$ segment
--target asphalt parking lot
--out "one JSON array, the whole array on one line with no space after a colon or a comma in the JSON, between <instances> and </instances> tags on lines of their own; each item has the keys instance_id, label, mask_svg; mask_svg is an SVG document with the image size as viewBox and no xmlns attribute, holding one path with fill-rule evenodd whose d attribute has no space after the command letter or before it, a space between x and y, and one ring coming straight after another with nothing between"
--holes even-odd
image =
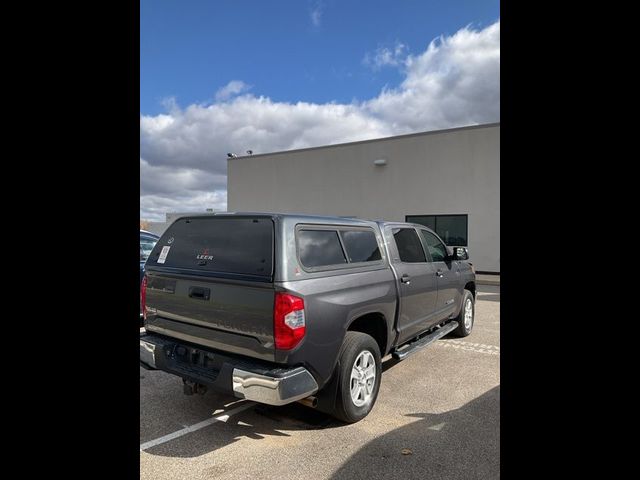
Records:
<instances>
[{"instance_id":1,"label":"asphalt parking lot","mask_svg":"<svg viewBox=\"0 0 640 480\"><path fill-rule=\"evenodd\" d=\"M164 373L140 369L140 478L145 479L249 479L276 478L280 480L305 478L350 479L415 478L454 479L499 479L500 345L500 286L479 286L474 331L464 339L447 336L401 362L384 358L382 382L376 405L367 418L353 425L345 425L321 413L298 404L281 407L269 407L211 392L201 395L187 396L182 393L182 380Z\"/></svg>"}]
</instances>

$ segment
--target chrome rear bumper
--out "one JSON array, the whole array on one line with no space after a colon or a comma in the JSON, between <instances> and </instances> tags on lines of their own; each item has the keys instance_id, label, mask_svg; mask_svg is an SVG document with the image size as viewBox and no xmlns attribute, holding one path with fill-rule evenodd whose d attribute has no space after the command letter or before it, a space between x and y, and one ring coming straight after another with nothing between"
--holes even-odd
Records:
<instances>
[{"instance_id":1,"label":"chrome rear bumper","mask_svg":"<svg viewBox=\"0 0 640 480\"><path fill-rule=\"evenodd\" d=\"M233 373L233 390L235 396L262 403L273 405L282 405L302 399L316 393L318 389L317 383L311 374L302 366L289 371L283 376L269 376L234 368Z\"/></svg>"},{"instance_id":2,"label":"chrome rear bumper","mask_svg":"<svg viewBox=\"0 0 640 480\"><path fill-rule=\"evenodd\" d=\"M215 389L231 393L237 397L261 403L278 406L294 402L312 395L318 391L318 384L310 372L303 367L288 368L276 366L272 367L265 363L254 362L250 359L239 359L214 350L195 349L206 353L215 360L211 369L198 366L186 369L183 364L177 364L173 356L166 353L181 348L181 343L173 339L161 338L147 332L140 335L140 362L142 367L149 369L157 369L210 386Z\"/></svg>"},{"instance_id":3,"label":"chrome rear bumper","mask_svg":"<svg viewBox=\"0 0 640 480\"><path fill-rule=\"evenodd\" d=\"M156 368L155 355L155 349L156 345L154 343L148 342L140 338L140 362L145 364L150 367Z\"/></svg>"}]
</instances>

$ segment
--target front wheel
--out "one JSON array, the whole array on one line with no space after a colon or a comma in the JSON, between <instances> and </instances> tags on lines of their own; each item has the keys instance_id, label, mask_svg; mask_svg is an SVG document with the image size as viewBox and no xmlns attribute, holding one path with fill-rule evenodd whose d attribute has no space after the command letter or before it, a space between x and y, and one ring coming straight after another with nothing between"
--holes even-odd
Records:
<instances>
[{"instance_id":1,"label":"front wheel","mask_svg":"<svg viewBox=\"0 0 640 480\"><path fill-rule=\"evenodd\" d=\"M347 423L354 423L365 417L371 410L377 398L381 377L381 357L378 345L372 337L364 333L351 331L346 334L341 350L339 361L339 382L336 402L333 416Z\"/></svg>"},{"instance_id":2,"label":"front wheel","mask_svg":"<svg viewBox=\"0 0 640 480\"><path fill-rule=\"evenodd\" d=\"M462 306L459 314L456 320L459 325L453 332L457 337L466 337L471 333L474 322L475 309L474 296L469 290L464 290L462 301Z\"/></svg>"}]
</instances>

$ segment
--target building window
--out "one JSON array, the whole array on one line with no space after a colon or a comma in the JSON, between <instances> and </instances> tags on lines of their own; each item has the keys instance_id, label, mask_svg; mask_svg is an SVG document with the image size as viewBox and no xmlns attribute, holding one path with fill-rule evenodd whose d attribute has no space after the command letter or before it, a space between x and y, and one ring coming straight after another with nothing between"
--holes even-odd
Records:
<instances>
[{"instance_id":1,"label":"building window","mask_svg":"<svg viewBox=\"0 0 640 480\"><path fill-rule=\"evenodd\" d=\"M411 215L405 217L405 222L417 223L425 226L436 232L441 239L449 246L468 246L468 215Z\"/></svg>"}]
</instances>

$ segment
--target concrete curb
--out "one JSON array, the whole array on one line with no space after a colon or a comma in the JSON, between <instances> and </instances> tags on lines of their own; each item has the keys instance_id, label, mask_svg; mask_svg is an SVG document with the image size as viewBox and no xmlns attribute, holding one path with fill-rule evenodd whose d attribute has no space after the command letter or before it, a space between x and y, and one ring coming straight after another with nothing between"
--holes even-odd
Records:
<instances>
[{"instance_id":1,"label":"concrete curb","mask_svg":"<svg viewBox=\"0 0 640 480\"><path fill-rule=\"evenodd\" d=\"M500 286L500 276L498 275L487 275L479 274L477 275L476 276L476 283L479 285L487 285Z\"/></svg>"}]
</instances>

